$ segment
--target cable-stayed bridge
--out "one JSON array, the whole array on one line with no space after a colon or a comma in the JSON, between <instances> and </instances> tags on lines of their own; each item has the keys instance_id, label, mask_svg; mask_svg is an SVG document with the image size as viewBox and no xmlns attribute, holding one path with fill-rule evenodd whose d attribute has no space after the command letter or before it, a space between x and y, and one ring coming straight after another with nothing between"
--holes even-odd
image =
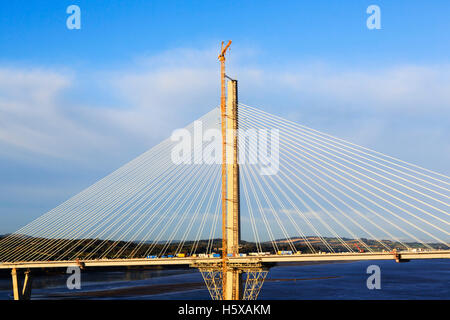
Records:
<instances>
[{"instance_id":1,"label":"cable-stayed bridge","mask_svg":"<svg viewBox=\"0 0 450 320\"><path fill-rule=\"evenodd\" d=\"M43 268L167 265L186 265L200 269L213 299L256 299L270 267L276 263L303 261L368 260L394 259L398 262L420 259L450 258L450 221L449 217L450 177L363 147L241 103L237 99L237 81L229 79L226 87L224 64L226 48L220 54L222 65L222 104L181 130L177 130L167 139L29 224L0 240L0 269L12 269L14 295L15 299L26 298L30 292L30 269ZM26 270L23 290L19 280L20 270Z\"/></svg>"}]
</instances>

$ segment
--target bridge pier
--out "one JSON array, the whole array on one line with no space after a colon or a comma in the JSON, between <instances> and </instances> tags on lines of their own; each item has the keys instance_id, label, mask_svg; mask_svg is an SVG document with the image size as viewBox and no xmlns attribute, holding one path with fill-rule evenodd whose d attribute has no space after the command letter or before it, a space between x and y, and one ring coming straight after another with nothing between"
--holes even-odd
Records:
<instances>
[{"instance_id":1,"label":"bridge pier","mask_svg":"<svg viewBox=\"0 0 450 320\"><path fill-rule=\"evenodd\" d=\"M241 298L242 294L242 275L240 270L236 269L232 269L228 268L228 269L225 276L226 276L226 280L225 282L227 287L225 291L225 300L238 300Z\"/></svg>"},{"instance_id":2,"label":"bridge pier","mask_svg":"<svg viewBox=\"0 0 450 320\"><path fill-rule=\"evenodd\" d=\"M21 284L19 271L15 268L12 268L11 274L12 276L13 294L14 300L29 300L31 296L32 284L31 270L24 271L24 278L22 290L20 287Z\"/></svg>"},{"instance_id":3,"label":"bridge pier","mask_svg":"<svg viewBox=\"0 0 450 320\"><path fill-rule=\"evenodd\" d=\"M400 253L395 249L392 251L392 253L394 256L395 261L398 263L403 263L408 262L411 260L402 258Z\"/></svg>"},{"instance_id":4,"label":"bridge pier","mask_svg":"<svg viewBox=\"0 0 450 320\"><path fill-rule=\"evenodd\" d=\"M223 273L222 262L215 263L195 263L191 265L191 267L198 268L201 273L211 297L214 300L256 300L259 294L269 269L268 266L263 266L262 262L234 263L227 262L227 280L224 284L229 287L225 289L225 295L223 288ZM246 276L244 282L243 279L244 275Z\"/></svg>"},{"instance_id":5,"label":"bridge pier","mask_svg":"<svg viewBox=\"0 0 450 320\"><path fill-rule=\"evenodd\" d=\"M14 300L21 300L21 295L19 289L19 284L17 270L16 268L13 268L11 273L12 277L13 293Z\"/></svg>"}]
</instances>

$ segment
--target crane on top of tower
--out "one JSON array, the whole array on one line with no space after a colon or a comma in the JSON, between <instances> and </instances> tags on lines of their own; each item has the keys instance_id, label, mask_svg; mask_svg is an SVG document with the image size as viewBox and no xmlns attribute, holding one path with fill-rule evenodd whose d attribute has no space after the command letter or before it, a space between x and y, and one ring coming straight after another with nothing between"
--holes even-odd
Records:
<instances>
[{"instance_id":1,"label":"crane on top of tower","mask_svg":"<svg viewBox=\"0 0 450 320\"><path fill-rule=\"evenodd\" d=\"M224 61L225 61L225 55L227 50L230 46L232 42L230 39L225 47L224 48L224 43L222 40L222 48L220 53L218 57L218 58L221 62Z\"/></svg>"}]
</instances>

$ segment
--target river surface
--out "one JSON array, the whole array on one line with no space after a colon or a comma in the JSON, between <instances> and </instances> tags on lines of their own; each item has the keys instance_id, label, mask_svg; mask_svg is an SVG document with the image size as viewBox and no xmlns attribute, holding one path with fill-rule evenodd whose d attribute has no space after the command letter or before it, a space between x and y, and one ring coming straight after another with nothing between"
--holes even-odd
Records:
<instances>
[{"instance_id":1,"label":"river surface","mask_svg":"<svg viewBox=\"0 0 450 320\"><path fill-rule=\"evenodd\" d=\"M311 265L301 265L279 266L271 268L260 294L260 299L423 299L450 299L450 260L416 260L406 263L396 263L392 261L365 261ZM210 299L209 294L204 284L201 274L195 270L136 270L81 273L81 290L69 290L65 284L69 275L38 276L34 277L32 299ZM379 265L381 273L381 290L369 290L366 284L368 276L367 267L371 265ZM11 278L0 278L0 299L12 299Z\"/></svg>"}]
</instances>

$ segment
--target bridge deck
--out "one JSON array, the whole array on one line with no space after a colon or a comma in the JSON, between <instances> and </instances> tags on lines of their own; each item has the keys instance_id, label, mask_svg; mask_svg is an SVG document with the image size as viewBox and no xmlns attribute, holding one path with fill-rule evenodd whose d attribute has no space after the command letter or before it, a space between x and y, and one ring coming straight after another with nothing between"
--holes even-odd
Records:
<instances>
[{"instance_id":1,"label":"bridge deck","mask_svg":"<svg viewBox=\"0 0 450 320\"><path fill-rule=\"evenodd\" d=\"M187 257L185 258L127 259L112 259L69 261L29 261L8 263L10 262L0 263L0 269L25 268L65 268L71 266L77 266L80 262L86 267L143 266L188 265L203 263L220 262L221 258L209 258ZM347 261L370 260L387 260L396 259L395 255L390 252L377 252L373 253L336 253L281 255L250 256L242 257L228 257L229 263L250 263L254 262L269 263L275 263L325 261ZM396 252L402 260L423 259L450 259L450 250L437 250L435 251L426 251L420 252L402 251Z\"/></svg>"}]
</instances>

